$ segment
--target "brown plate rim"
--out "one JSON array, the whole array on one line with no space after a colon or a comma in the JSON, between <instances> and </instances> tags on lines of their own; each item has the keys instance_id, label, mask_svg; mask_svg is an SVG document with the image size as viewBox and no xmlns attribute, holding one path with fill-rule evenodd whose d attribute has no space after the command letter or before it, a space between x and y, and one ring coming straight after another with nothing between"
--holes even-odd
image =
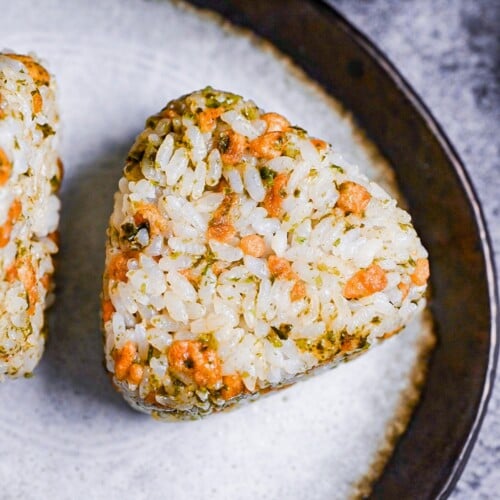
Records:
<instances>
[{"instance_id":1,"label":"brown plate rim","mask_svg":"<svg viewBox=\"0 0 500 500\"><path fill-rule=\"evenodd\" d=\"M495 266L493 248L486 221L479 198L464 164L443 129L422 99L390 60L372 41L326 0L308 0L327 8L338 20L341 26L369 57L377 63L390 78L399 91L408 99L415 110L424 120L427 127L431 133L438 141L449 160L464 192L468 203L472 209L478 230L484 262L489 295L490 317L490 347L482 393L476 409L476 416L469 429L468 434L462 447L448 476L442 479L441 484L437 485L438 498L446 498L451 494L466 465L476 441L487 410L487 406L493 389L498 360L499 349L498 340L498 326L500 322L500 316L498 306L497 272Z\"/></svg>"}]
</instances>

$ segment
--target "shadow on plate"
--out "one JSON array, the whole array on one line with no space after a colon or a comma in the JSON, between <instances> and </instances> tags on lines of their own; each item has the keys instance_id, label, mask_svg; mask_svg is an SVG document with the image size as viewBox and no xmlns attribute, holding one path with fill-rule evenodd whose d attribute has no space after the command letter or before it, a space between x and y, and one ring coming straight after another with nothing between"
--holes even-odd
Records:
<instances>
[{"instance_id":1,"label":"shadow on plate","mask_svg":"<svg viewBox=\"0 0 500 500\"><path fill-rule=\"evenodd\" d=\"M61 249L56 262L56 301L49 314L50 327L49 340L43 360L44 377L51 391L59 392L63 405L67 396L83 397L90 405L106 403L125 411L128 407L114 390L104 369L100 317L100 296L104 257L106 227L112 210L113 198L127 153L135 138L131 137L121 143L111 143L105 147L106 153L96 158L90 158L75 166L72 175L63 181L62 204L60 227L61 239Z\"/></svg>"}]
</instances>

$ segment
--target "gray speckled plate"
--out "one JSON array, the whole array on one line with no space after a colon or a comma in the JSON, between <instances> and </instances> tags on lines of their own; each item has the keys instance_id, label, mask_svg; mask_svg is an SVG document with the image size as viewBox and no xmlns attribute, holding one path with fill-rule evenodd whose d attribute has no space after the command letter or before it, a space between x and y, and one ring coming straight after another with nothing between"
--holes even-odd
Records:
<instances>
[{"instance_id":1,"label":"gray speckled plate","mask_svg":"<svg viewBox=\"0 0 500 500\"><path fill-rule=\"evenodd\" d=\"M393 179L388 167L353 124L342 108L268 47L243 34L221 26L216 20L167 2L107 1L93 4L47 0L16 2L0 0L3 46L18 52L34 51L45 60L59 82L63 140L62 156L66 166L61 224L62 245L57 276L57 302L51 313L51 338L45 355L33 379L6 382L0 386L0 428L2 432L0 464L0 495L4 498L178 498L280 498L299 499L344 498L364 492L391 452L393 439L402 432L418 396L417 385L422 379L423 359L434 341L427 321L420 317L408 330L360 359L236 411L191 423L161 424L131 410L113 390L103 370L99 318L99 292L104 253L104 235L124 157L145 118L172 98L208 84L245 95L266 109L279 111L314 134L340 146L345 156L393 190Z\"/></svg>"}]
</instances>

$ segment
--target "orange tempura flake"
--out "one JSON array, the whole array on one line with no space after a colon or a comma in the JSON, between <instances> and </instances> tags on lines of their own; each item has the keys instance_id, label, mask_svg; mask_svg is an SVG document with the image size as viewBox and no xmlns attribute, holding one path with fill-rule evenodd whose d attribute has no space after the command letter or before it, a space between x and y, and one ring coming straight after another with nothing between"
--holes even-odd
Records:
<instances>
[{"instance_id":1,"label":"orange tempura flake","mask_svg":"<svg viewBox=\"0 0 500 500\"><path fill-rule=\"evenodd\" d=\"M15 260L10 267L6 270L5 278L7 282L12 283L18 276L16 262Z\"/></svg>"},{"instance_id":2,"label":"orange tempura flake","mask_svg":"<svg viewBox=\"0 0 500 500\"><path fill-rule=\"evenodd\" d=\"M38 113L42 110L43 104L43 100L41 95L38 89L32 93L32 110L33 114L37 114Z\"/></svg>"},{"instance_id":3,"label":"orange tempura flake","mask_svg":"<svg viewBox=\"0 0 500 500\"><path fill-rule=\"evenodd\" d=\"M224 108L219 107L217 108L208 108L198 113L198 121L200 129L202 133L211 132L215 128L217 119L224 113Z\"/></svg>"},{"instance_id":4,"label":"orange tempura flake","mask_svg":"<svg viewBox=\"0 0 500 500\"><path fill-rule=\"evenodd\" d=\"M160 213L158 209L155 205L146 203L138 203L135 207L134 222L138 227L142 224L147 224L151 237L154 237L163 233L166 231L168 226L167 221Z\"/></svg>"},{"instance_id":5,"label":"orange tempura flake","mask_svg":"<svg viewBox=\"0 0 500 500\"><path fill-rule=\"evenodd\" d=\"M41 283L45 290L49 290L50 285L51 281L51 274L49 273L45 273L40 280Z\"/></svg>"},{"instance_id":6,"label":"orange tempura flake","mask_svg":"<svg viewBox=\"0 0 500 500\"><path fill-rule=\"evenodd\" d=\"M415 269L413 273L410 277L413 283L417 286L422 286L426 284L428 279L430 275L429 261L425 258L417 258Z\"/></svg>"},{"instance_id":7,"label":"orange tempura flake","mask_svg":"<svg viewBox=\"0 0 500 500\"><path fill-rule=\"evenodd\" d=\"M215 192L222 193L227 193L230 191L230 187L227 181L222 177L217 184L213 189Z\"/></svg>"},{"instance_id":8,"label":"orange tempura flake","mask_svg":"<svg viewBox=\"0 0 500 500\"><path fill-rule=\"evenodd\" d=\"M272 159L281 156L286 146L286 134L283 132L268 132L249 142L249 149L257 158Z\"/></svg>"},{"instance_id":9,"label":"orange tempura flake","mask_svg":"<svg viewBox=\"0 0 500 500\"><path fill-rule=\"evenodd\" d=\"M124 380L127 376L137 353L137 349L135 344L131 341L127 341L123 347L115 353L114 359L115 363L115 375L118 380Z\"/></svg>"},{"instance_id":10,"label":"orange tempura flake","mask_svg":"<svg viewBox=\"0 0 500 500\"><path fill-rule=\"evenodd\" d=\"M217 240L221 242L226 242L232 238L236 234L236 230L233 224L233 216L232 212L238 201L238 195L235 193L229 193L224 198L213 214L207 231L207 238Z\"/></svg>"},{"instance_id":11,"label":"orange tempura flake","mask_svg":"<svg viewBox=\"0 0 500 500\"><path fill-rule=\"evenodd\" d=\"M391 338L392 337L400 332L404 327L399 327L382 335L380 338L385 339Z\"/></svg>"},{"instance_id":12,"label":"orange tempura flake","mask_svg":"<svg viewBox=\"0 0 500 500\"><path fill-rule=\"evenodd\" d=\"M287 130L290 126L289 122L286 118L279 114L274 112L270 112L262 115L261 119L265 121L267 126L266 132L283 132Z\"/></svg>"},{"instance_id":13,"label":"orange tempura flake","mask_svg":"<svg viewBox=\"0 0 500 500\"><path fill-rule=\"evenodd\" d=\"M348 280L344 287L343 296L347 299L359 299L373 294L384 289L387 285L387 279L385 271L381 267L376 264L372 264L368 268L359 270Z\"/></svg>"},{"instance_id":14,"label":"orange tempura flake","mask_svg":"<svg viewBox=\"0 0 500 500\"><path fill-rule=\"evenodd\" d=\"M36 272L33 262L27 257L23 257L16 260L17 275L20 281L22 282L28 297L28 314L33 315L35 311L37 300L38 302L38 294Z\"/></svg>"},{"instance_id":15,"label":"orange tempura flake","mask_svg":"<svg viewBox=\"0 0 500 500\"><path fill-rule=\"evenodd\" d=\"M404 282L400 282L398 285L398 289L401 291L402 295L402 300L404 300L408 295L410 289L410 285L409 284Z\"/></svg>"},{"instance_id":16,"label":"orange tempura flake","mask_svg":"<svg viewBox=\"0 0 500 500\"><path fill-rule=\"evenodd\" d=\"M347 214L352 213L356 215L362 215L371 199L371 196L367 189L362 186L361 185L351 181L346 181L340 185L339 192L339 197L337 201L336 206L341 209Z\"/></svg>"},{"instance_id":17,"label":"orange tempura flake","mask_svg":"<svg viewBox=\"0 0 500 500\"><path fill-rule=\"evenodd\" d=\"M256 234L251 234L253 235L248 235L242 238L240 242L240 247L245 254L255 257L261 257L265 253L266 247L264 239L260 236Z\"/></svg>"},{"instance_id":18,"label":"orange tempura flake","mask_svg":"<svg viewBox=\"0 0 500 500\"><path fill-rule=\"evenodd\" d=\"M314 138L313 139L312 137L311 142L313 145L318 151L322 151L327 149L328 147L328 143L320 139Z\"/></svg>"},{"instance_id":19,"label":"orange tempura flake","mask_svg":"<svg viewBox=\"0 0 500 500\"><path fill-rule=\"evenodd\" d=\"M111 320L112 316L115 311L114 307L110 299L106 300L102 300L102 319L104 323L105 323Z\"/></svg>"},{"instance_id":20,"label":"orange tempura flake","mask_svg":"<svg viewBox=\"0 0 500 500\"><path fill-rule=\"evenodd\" d=\"M9 243L12 230L12 223L9 219L1 226L0 227L0 248L4 247Z\"/></svg>"},{"instance_id":21,"label":"orange tempura flake","mask_svg":"<svg viewBox=\"0 0 500 500\"><path fill-rule=\"evenodd\" d=\"M10 240L10 238L14 223L16 222L20 215L22 211L22 207L21 202L16 198L11 205L9 209L6 222L0 227L0 249L6 246Z\"/></svg>"},{"instance_id":22,"label":"orange tempura flake","mask_svg":"<svg viewBox=\"0 0 500 500\"><path fill-rule=\"evenodd\" d=\"M296 276L291 267L290 262L283 258L279 257L275 255L271 255L268 259L268 266L271 273L273 277L280 279L294 279Z\"/></svg>"},{"instance_id":23,"label":"orange tempura flake","mask_svg":"<svg viewBox=\"0 0 500 500\"><path fill-rule=\"evenodd\" d=\"M223 376L222 380L223 386L221 393L222 398L227 401L237 396L243 392L245 388L241 376L237 373L229 375Z\"/></svg>"},{"instance_id":24,"label":"orange tempura flake","mask_svg":"<svg viewBox=\"0 0 500 500\"><path fill-rule=\"evenodd\" d=\"M33 59L31 56L16 54L4 54L3 55L12 59L20 61L26 68L29 74L32 78L35 83L39 85L49 85L50 81L50 75L44 67L35 61Z\"/></svg>"},{"instance_id":25,"label":"orange tempura flake","mask_svg":"<svg viewBox=\"0 0 500 500\"><path fill-rule=\"evenodd\" d=\"M4 150L0 147L0 187L5 185L9 179L11 175L12 169L12 165Z\"/></svg>"},{"instance_id":26,"label":"orange tempura flake","mask_svg":"<svg viewBox=\"0 0 500 500\"><path fill-rule=\"evenodd\" d=\"M208 229L207 234L208 239L213 239L217 240L221 242L226 242L232 238L236 233L236 231L233 225L229 223L221 223L219 224L215 224L211 225Z\"/></svg>"},{"instance_id":27,"label":"orange tempura flake","mask_svg":"<svg viewBox=\"0 0 500 500\"><path fill-rule=\"evenodd\" d=\"M137 258L139 252L133 251L114 254L111 258L108 267L108 276L110 280L120 281L125 282L127 281L128 263L129 259Z\"/></svg>"},{"instance_id":28,"label":"orange tempura flake","mask_svg":"<svg viewBox=\"0 0 500 500\"><path fill-rule=\"evenodd\" d=\"M216 261L212 264L211 269L215 276L219 276L220 274L226 270L229 265L229 263L221 261Z\"/></svg>"},{"instance_id":29,"label":"orange tempura flake","mask_svg":"<svg viewBox=\"0 0 500 500\"><path fill-rule=\"evenodd\" d=\"M306 295L306 286L305 282L301 280L297 280L294 285L290 293L291 302L299 300L305 297Z\"/></svg>"},{"instance_id":30,"label":"orange tempura flake","mask_svg":"<svg viewBox=\"0 0 500 500\"><path fill-rule=\"evenodd\" d=\"M169 348L167 355L170 369L173 374L180 376L193 382L201 387L214 388L218 386L222 383L222 368L220 360L217 355L216 351L208 347L199 341L191 340L183 340L181 341L174 341Z\"/></svg>"},{"instance_id":31,"label":"orange tempura flake","mask_svg":"<svg viewBox=\"0 0 500 500\"><path fill-rule=\"evenodd\" d=\"M152 391L148 393L145 398L144 401L150 405L154 405L157 404L156 397L156 393L153 391Z\"/></svg>"},{"instance_id":32,"label":"orange tempura flake","mask_svg":"<svg viewBox=\"0 0 500 500\"><path fill-rule=\"evenodd\" d=\"M282 201L287 197L286 185L288 181L288 173L282 172L276 176L272 184L269 188L262 203L263 206L267 211L270 217L281 217L282 211Z\"/></svg>"},{"instance_id":33,"label":"orange tempura flake","mask_svg":"<svg viewBox=\"0 0 500 500\"><path fill-rule=\"evenodd\" d=\"M128 382L133 385L138 385L141 381L144 373L144 369L142 365L138 363L133 363L130 367L128 371L127 378L127 382Z\"/></svg>"},{"instance_id":34,"label":"orange tempura flake","mask_svg":"<svg viewBox=\"0 0 500 500\"><path fill-rule=\"evenodd\" d=\"M54 242L57 247L59 247L60 241L60 234L58 230L57 230L48 234L47 236L50 240Z\"/></svg>"},{"instance_id":35,"label":"orange tempura flake","mask_svg":"<svg viewBox=\"0 0 500 500\"><path fill-rule=\"evenodd\" d=\"M9 210L8 214L8 218L13 222L17 221L22 211L22 205L20 200L18 199L14 199Z\"/></svg>"},{"instance_id":36,"label":"orange tempura flake","mask_svg":"<svg viewBox=\"0 0 500 500\"><path fill-rule=\"evenodd\" d=\"M344 352L351 352L357 349L359 345L359 338L354 336L347 336L342 340L341 345L341 351Z\"/></svg>"},{"instance_id":37,"label":"orange tempura flake","mask_svg":"<svg viewBox=\"0 0 500 500\"><path fill-rule=\"evenodd\" d=\"M231 130L223 133L219 138L218 146L221 151L221 158L223 163L227 165L234 165L239 163L247 147L247 141L246 137Z\"/></svg>"}]
</instances>

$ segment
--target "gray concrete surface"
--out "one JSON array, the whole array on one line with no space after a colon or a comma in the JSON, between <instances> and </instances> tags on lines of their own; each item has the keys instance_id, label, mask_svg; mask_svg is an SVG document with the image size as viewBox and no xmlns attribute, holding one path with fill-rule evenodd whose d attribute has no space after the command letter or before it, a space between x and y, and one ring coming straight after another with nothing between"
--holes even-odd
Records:
<instances>
[{"instance_id":1,"label":"gray concrete surface","mask_svg":"<svg viewBox=\"0 0 500 500\"><path fill-rule=\"evenodd\" d=\"M363 0L328 0L381 48L423 99L448 135L465 164L482 203L494 247L497 269L500 269L500 0ZM500 373L498 373L494 390L479 437L466 468L451 497L457 500L500 499Z\"/></svg>"}]
</instances>

